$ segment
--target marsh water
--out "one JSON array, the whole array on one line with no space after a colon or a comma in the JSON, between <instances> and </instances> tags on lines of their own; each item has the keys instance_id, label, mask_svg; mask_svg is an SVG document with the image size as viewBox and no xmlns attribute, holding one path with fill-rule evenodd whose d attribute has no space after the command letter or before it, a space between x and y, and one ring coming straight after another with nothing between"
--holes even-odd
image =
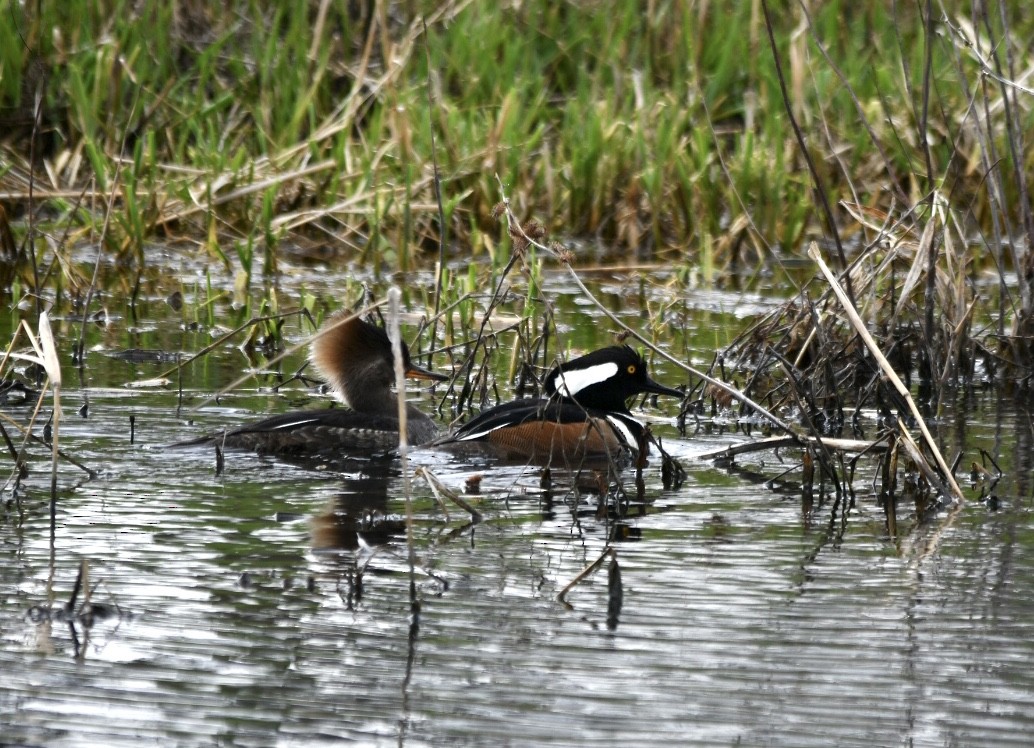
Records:
<instances>
[{"instance_id":1,"label":"marsh water","mask_svg":"<svg viewBox=\"0 0 1034 748\"><path fill-rule=\"evenodd\" d=\"M128 387L169 369L168 357L142 351L193 354L216 339L212 328L187 324L205 283L202 269L186 267L180 274L145 282L134 312L117 292L101 296L108 318L86 328L87 364L82 374L69 361L80 323L60 316L55 324L65 369L61 448L97 474L93 477L65 462L59 470L55 537L49 535L49 448L30 447L29 472L15 496L5 491L0 530L0 744L35 746L201 745L252 746L502 744L872 746L1030 745L1034 724L1034 523L1031 518L1032 414L1029 405L987 389L963 392L932 422L946 451L978 464L985 449L1005 472L998 484L964 485L967 502L916 525L902 504L900 538L890 538L863 458L850 501L826 497L805 513L796 481L795 454L757 453L722 468L695 456L749 437L719 423L678 434L673 401L638 410L688 473L681 487L665 490L656 458L643 473L643 489L636 495L633 472L621 475L630 498L601 497L567 476L425 449L412 452L409 469L426 468L478 507L479 523L453 504L438 505L427 483L390 459L298 464L246 453L228 453L220 473L211 449L168 450L169 443L270 413L316 405L325 398L303 382L285 384L230 341L160 386ZM631 325L647 325L645 310L665 314L684 335L660 341L673 355L701 364L753 318L782 302L780 297L730 291L675 292L657 272L594 272L590 286ZM574 350L587 350L610 342L612 327L560 274L547 274L542 285ZM347 277L309 269L286 281L279 300L285 309L305 292L332 297ZM256 374L216 403L190 410L246 370ZM405 526L407 489L412 494L414 570L411 576ZM686 375L658 361L652 375L668 385L684 384ZM609 547L615 552L558 600L558 594ZM403 277L413 307L430 276ZM441 393L413 389L409 395L431 413ZM176 289L184 291L185 312L165 302ZM24 421L28 408L8 403L4 414ZM290 375L304 359L301 353L276 368ZM305 337L299 323L285 329L289 341ZM85 567L88 579L75 594L76 578Z\"/></svg>"}]
</instances>

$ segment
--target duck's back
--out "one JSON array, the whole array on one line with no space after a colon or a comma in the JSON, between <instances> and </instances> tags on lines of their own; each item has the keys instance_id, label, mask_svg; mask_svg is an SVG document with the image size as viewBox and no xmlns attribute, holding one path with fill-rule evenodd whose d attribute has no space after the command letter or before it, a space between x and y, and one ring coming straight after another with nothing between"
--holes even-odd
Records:
<instances>
[{"instance_id":1,"label":"duck's back","mask_svg":"<svg viewBox=\"0 0 1034 748\"><path fill-rule=\"evenodd\" d=\"M564 400L526 399L503 404L485 411L460 427L453 435L439 443L443 445L482 444L488 446L500 457L517 460L575 462L586 460L617 458L638 445L638 434L643 427L628 415L617 413L605 413L587 409L576 403Z\"/></svg>"},{"instance_id":2,"label":"duck's back","mask_svg":"<svg viewBox=\"0 0 1034 748\"><path fill-rule=\"evenodd\" d=\"M384 453L396 450L399 445L399 422L397 417L357 412L347 408L330 408L281 414L232 430L215 433L180 446L209 443L267 453L290 455L352 452L361 453ZM439 433L434 421L411 406L407 409L407 435L409 445L416 446L432 441Z\"/></svg>"}]
</instances>

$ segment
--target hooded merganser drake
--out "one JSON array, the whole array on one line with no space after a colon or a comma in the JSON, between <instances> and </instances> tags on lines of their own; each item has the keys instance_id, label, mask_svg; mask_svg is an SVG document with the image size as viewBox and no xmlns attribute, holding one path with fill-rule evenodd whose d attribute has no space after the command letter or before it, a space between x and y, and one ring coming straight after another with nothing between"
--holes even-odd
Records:
<instances>
[{"instance_id":1,"label":"hooded merganser drake","mask_svg":"<svg viewBox=\"0 0 1034 748\"><path fill-rule=\"evenodd\" d=\"M629 346L613 346L595 351L553 368L544 381L544 398L518 400L497 406L481 413L438 444L485 443L505 459L572 463L619 457L633 451L648 450L645 426L633 417L625 403L630 397L644 393L684 397L681 391L661 385L649 377L645 360Z\"/></svg>"},{"instance_id":2,"label":"hooded merganser drake","mask_svg":"<svg viewBox=\"0 0 1034 748\"><path fill-rule=\"evenodd\" d=\"M388 336L382 328L358 318L347 319L347 314L339 313L328 319L312 346L310 360L329 384L335 396L349 407L299 411L277 415L243 427L216 433L177 445L184 446L211 443L263 452L300 455L335 452L387 452L399 447L398 399L391 388L395 381L394 358ZM436 423L412 404L407 404L407 443L415 446L432 441L438 434ZM407 345L402 343L403 364L406 377L444 382L449 377L423 369L412 362Z\"/></svg>"}]
</instances>

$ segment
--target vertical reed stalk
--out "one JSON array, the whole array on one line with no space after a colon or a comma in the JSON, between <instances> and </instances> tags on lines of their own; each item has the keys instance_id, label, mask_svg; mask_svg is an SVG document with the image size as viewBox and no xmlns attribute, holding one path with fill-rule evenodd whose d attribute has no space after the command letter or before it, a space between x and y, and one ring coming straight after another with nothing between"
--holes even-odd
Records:
<instances>
[{"instance_id":1,"label":"vertical reed stalk","mask_svg":"<svg viewBox=\"0 0 1034 748\"><path fill-rule=\"evenodd\" d=\"M447 241L447 229L444 209L442 200L440 174L437 156L434 122L434 102L431 73L432 69L428 44L426 22L422 19L424 35L424 42L427 70L428 121L433 171L433 182L439 219L439 253L435 276L434 313L432 323L428 356L428 364L430 364L435 350L436 337L441 298Z\"/></svg>"},{"instance_id":2,"label":"vertical reed stalk","mask_svg":"<svg viewBox=\"0 0 1034 748\"><path fill-rule=\"evenodd\" d=\"M387 323L387 330L393 353L398 405L399 437L399 456L402 474L406 513L407 540L410 581L411 604L414 616L419 612L415 589L415 554L413 532L414 521L411 494L411 481L408 463L408 443L405 386L405 369L402 351L402 343L399 322L401 310L401 291L394 286L388 290L389 309Z\"/></svg>"}]
</instances>

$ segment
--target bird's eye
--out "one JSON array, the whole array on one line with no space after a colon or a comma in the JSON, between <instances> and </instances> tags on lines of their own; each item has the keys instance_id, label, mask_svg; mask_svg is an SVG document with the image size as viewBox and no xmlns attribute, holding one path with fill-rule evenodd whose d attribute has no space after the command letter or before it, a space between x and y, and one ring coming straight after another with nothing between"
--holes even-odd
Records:
<instances>
[{"instance_id":1,"label":"bird's eye","mask_svg":"<svg viewBox=\"0 0 1034 748\"><path fill-rule=\"evenodd\" d=\"M628 374L635 374L636 370L636 366L635 364L632 364L628 365L627 370Z\"/></svg>"}]
</instances>

